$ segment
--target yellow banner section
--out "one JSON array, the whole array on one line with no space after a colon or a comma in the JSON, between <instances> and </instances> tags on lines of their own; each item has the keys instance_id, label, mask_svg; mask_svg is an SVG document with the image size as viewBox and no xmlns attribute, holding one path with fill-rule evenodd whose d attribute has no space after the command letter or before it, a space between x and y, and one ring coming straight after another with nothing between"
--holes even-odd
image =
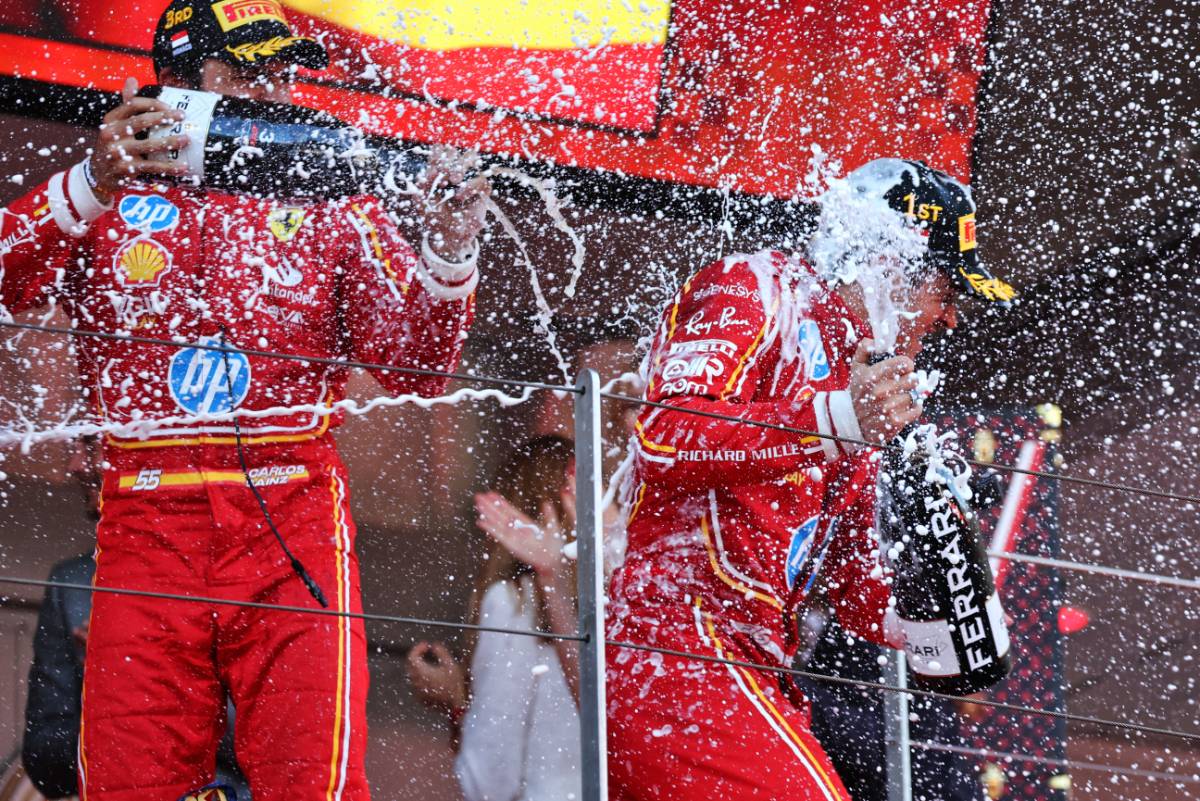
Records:
<instances>
[{"instance_id":1,"label":"yellow banner section","mask_svg":"<svg viewBox=\"0 0 1200 801\"><path fill-rule=\"evenodd\" d=\"M421 49L440 51L477 47L510 47L557 50L576 49L602 45L664 45L667 37L671 0L452 0L282 0L288 8L367 35Z\"/></svg>"}]
</instances>

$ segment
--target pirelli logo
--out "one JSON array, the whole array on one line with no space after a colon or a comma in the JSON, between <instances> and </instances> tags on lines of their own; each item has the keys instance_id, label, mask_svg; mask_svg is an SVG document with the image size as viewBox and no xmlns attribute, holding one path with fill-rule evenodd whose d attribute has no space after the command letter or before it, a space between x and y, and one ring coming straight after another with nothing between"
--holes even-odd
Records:
<instances>
[{"instance_id":1,"label":"pirelli logo","mask_svg":"<svg viewBox=\"0 0 1200 801\"><path fill-rule=\"evenodd\" d=\"M274 20L287 25L283 10L278 0L222 0L212 4L213 11L223 31L229 31L244 25L263 20Z\"/></svg>"},{"instance_id":2,"label":"pirelli logo","mask_svg":"<svg viewBox=\"0 0 1200 801\"><path fill-rule=\"evenodd\" d=\"M974 213L970 213L959 217L958 221L960 252L965 252L976 248L976 226Z\"/></svg>"}]
</instances>

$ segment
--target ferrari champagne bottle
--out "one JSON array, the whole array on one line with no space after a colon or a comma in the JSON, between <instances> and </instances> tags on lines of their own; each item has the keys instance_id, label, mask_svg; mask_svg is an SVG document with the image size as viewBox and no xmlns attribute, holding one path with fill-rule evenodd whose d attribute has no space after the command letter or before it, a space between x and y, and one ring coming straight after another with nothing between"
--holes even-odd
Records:
<instances>
[{"instance_id":1,"label":"ferrari champagne bottle","mask_svg":"<svg viewBox=\"0 0 1200 801\"><path fill-rule=\"evenodd\" d=\"M980 533L978 519L955 477L970 469L964 461L954 470L944 464L955 459L943 452L932 470L929 452L920 446L905 454L900 447L888 450L881 473L880 520L894 570L893 591L915 687L953 694L967 694L987 688L1005 676L1011 668L1010 641L1004 615ZM893 444L904 443L906 431Z\"/></svg>"},{"instance_id":2,"label":"ferrari champagne bottle","mask_svg":"<svg viewBox=\"0 0 1200 801\"><path fill-rule=\"evenodd\" d=\"M185 113L185 118L169 128L149 135L188 134L188 145L158 157L187 165L189 181L212 188L284 198L333 199L361 193L386 195L391 187L403 187L424 169L427 156L396 141L366 135L326 113L305 107L227 97L204 91L148 85L138 94L156 98Z\"/></svg>"}]
</instances>

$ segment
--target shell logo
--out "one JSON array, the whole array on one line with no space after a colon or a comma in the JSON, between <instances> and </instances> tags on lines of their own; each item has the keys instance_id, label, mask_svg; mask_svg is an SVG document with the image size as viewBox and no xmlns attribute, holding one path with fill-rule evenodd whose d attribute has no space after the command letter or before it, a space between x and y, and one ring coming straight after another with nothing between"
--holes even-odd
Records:
<instances>
[{"instance_id":1,"label":"shell logo","mask_svg":"<svg viewBox=\"0 0 1200 801\"><path fill-rule=\"evenodd\" d=\"M123 284L130 286L158 286L163 274L172 268L172 258L170 252L156 241L146 237L140 237L129 241L119 249L114 259L114 270Z\"/></svg>"}]
</instances>

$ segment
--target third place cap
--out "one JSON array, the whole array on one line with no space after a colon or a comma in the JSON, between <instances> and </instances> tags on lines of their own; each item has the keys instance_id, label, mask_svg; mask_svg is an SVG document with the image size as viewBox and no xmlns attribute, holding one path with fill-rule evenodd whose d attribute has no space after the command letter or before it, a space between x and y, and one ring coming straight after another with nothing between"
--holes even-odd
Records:
<instances>
[{"instance_id":1,"label":"third place cap","mask_svg":"<svg viewBox=\"0 0 1200 801\"><path fill-rule=\"evenodd\" d=\"M152 54L155 69L160 75L165 68L184 79L197 80L203 60L210 58L220 59L237 66L247 66L278 60L314 69L324 69L329 63L324 47L313 38L294 35L279 0L173 0L161 15L155 31Z\"/></svg>"}]
</instances>

